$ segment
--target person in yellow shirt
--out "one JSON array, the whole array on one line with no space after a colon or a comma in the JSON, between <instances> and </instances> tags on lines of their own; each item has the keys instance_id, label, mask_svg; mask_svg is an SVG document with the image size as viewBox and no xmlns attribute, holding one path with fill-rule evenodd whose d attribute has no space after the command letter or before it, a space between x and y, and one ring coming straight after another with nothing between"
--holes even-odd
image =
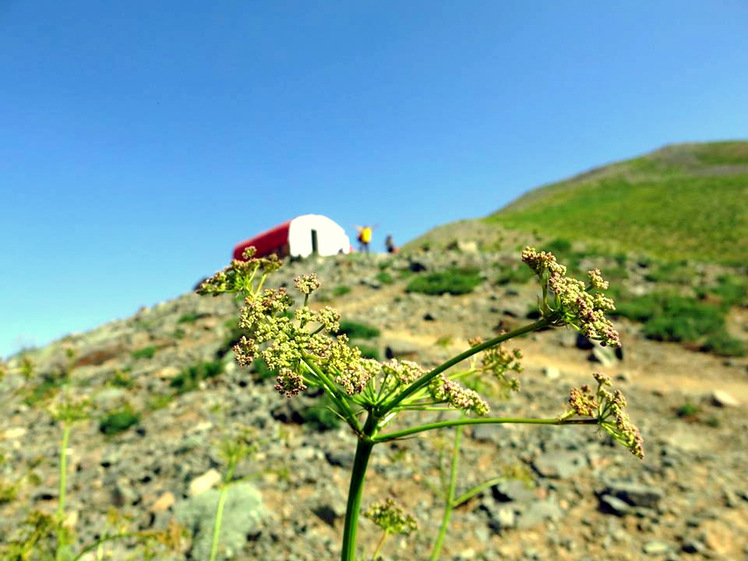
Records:
<instances>
[{"instance_id":1,"label":"person in yellow shirt","mask_svg":"<svg viewBox=\"0 0 748 561\"><path fill-rule=\"evenodd\" d=\"M369 253L369 245L371 241L372 237L373 229L371 226L357 226L358 235L357 240L359 243L359 251Z\"/></svg>"}]
</instances>

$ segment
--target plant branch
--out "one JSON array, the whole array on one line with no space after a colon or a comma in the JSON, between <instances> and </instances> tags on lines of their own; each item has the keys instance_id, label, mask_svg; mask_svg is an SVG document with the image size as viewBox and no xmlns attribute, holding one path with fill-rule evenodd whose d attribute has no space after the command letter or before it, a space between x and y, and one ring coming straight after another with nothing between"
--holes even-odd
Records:
<instances>
[{"instance_id":1,"label":"plant branch","mask_svg":"<svg viewBox=\"0 0 748 561\"><path fill-rule=\"evenodd\" d=\"M472 488L453 501L453 507L456 508L463 504L482 491L506 480L506 477L495 477L484 482Z\"/></svg>"},{"instance_id":2,"label":"plant branch","mask_svg":"<svg viewBox=\"0 0 748 561\"><path fill-rule=\"evenodd\" d=\"M438 558L445 539L454 506L453 502L456 486L458 470L460 444L463 431L463 426L455 426L455 435L452 453L449 484L445 499L445 508L438 536L435 542L430 561L436 561Z\"/></svg>"},{"instance_id":3,"label":"plant branch","mask_svg":"<svg viewBox=\"0 0 748 561\"><path fill-rule=\"evenodd\" d=\"M383 434L372 438L373 443L380 443L394 440L422 432L444 428L465 425L488 424L525 424L548 425L594 425L598 424L597 419L566 419L554 418L548 419L488 417L486 418L466 418L430 423L393 432Z\"/></svg>"},{"instance_id":4,"label":"plant branch","mask_svg":"<svg viewBox=\"0 0 748 561\"><path fill-rule=\"evenodd\" d=\"M387 411L396 407L403 401L418 391L426 387L437 376L451 367L484 350L498 345L505 341L530 332L540 329L549 325L548 319L542 318L535 322L506 333L497 336L472 347L439 365L406 388L383 406L382 410Z\"/></svg>"}]
</instances>

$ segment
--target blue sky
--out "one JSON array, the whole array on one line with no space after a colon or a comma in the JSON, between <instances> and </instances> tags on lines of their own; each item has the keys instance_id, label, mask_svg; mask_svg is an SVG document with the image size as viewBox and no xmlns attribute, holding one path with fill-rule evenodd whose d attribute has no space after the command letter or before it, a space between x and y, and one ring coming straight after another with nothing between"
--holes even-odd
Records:
<instances>
[{"instance_id":1,"label":"blue sky","mask_svg":"<svg viewBox=\"0 0 748 561\"><path fill-rule=\"evenodd\" d=\"M615 160L627 158L673 142L744 138L748 129L748 3L741 0L631 2L419 1L195 1L5 0L0 3L0 261L0 357L72 332L84 331L189 291L198 279L227 264L233 244L300 213L325 213L353 233L354 224L377 223L373 247L380 249L386 232L401 244L442 223L490 214L533 187Z\"/></svg>"}]
</instances>

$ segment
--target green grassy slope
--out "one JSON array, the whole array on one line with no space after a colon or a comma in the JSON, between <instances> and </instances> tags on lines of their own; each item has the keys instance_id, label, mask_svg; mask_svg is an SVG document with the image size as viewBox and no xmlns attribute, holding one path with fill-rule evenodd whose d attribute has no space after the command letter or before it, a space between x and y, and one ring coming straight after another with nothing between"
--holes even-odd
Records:
<instances>
[{"instance_id":1,"label":"green grassy slope","mask_svg":"<svg viewBox=\"0 0 748 561\"><path fill-rule=\"evenodd\" d=\"M484 219L488 224L497 224L512 229L537 232L541 235L585 242L606 250L642 252L664 259L689 259L730 264L745 264L748 260L748 141L672 145L638 158L605 166L575 177L534 190L503 209Z\"/></svg>"}]
</instances>

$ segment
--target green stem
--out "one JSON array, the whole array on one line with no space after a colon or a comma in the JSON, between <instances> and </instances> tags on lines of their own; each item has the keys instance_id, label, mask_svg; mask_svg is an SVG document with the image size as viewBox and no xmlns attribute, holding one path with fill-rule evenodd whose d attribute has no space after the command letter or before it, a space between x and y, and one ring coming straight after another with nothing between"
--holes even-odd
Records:
<instances>
[{"instance_id":1,"label":"green stem","mask_svg":"<svg viewBox=\"0 0 748 561\"><path fill-rule=\"evenodd\" d=\"M307 356L303 356L304 365L316 375L323 384L327 393L329 398L333 401L338 408L340 413L344 416L348 424L357 434L361 434L362 430L361 426L354 412L351 408L345 397L341 397L336 390L338 386Z\"/></svg>"},{"instance_id":2,"label":"green stem","mask_svg":"<svg viewBox=\"0 0 748 561\"><path fill-rule=\"evenodd\" d=\"M228 470L221 489L216 509L215 519L213 531L210 557L210 561L214 561L217 557L220 538L220 533L224 509L227 498L229 485L231 483L237 462L234 458L229 463Z\"/></svg>"},{"instance_id":3,"label":"green stem","mask_svg":"<svg viewBox=\"0 0 748 561\"><path fill-rule=\"evenodd\" d=\"M505 481L507 477L495 477L480 484L472 488L459 497L453 500L453 504L456 509L458 507L486 489Z\"/></svg>"},{"instance_id":4,"label":"green stem","mask_svg":"<svg viewBox=\"0 0 748 561\"><path fill-rule=\"evenodd\" d=\"M507 333L502 334L495 337L468 349L443 363L432 370L410 385L382 407L382 411L388 411L399 405L403 401L416 392L425 387L437 376L451 367L484 350L498 345L505 341L513 338L539 329L549 325L548 320L543 317L537 321Z\"/></svg>"},{"instance_id":5,"label":"green stem","mask_svg":"<svg viewBox=\"0 0 748 561\"><path fill-rule=\"evenodd\" d=\"M374 444L369 436L361 436L358 440L350 482L345 519L341 557L341 561L355 561L357 530L365 477L369 460ZM364 433L366 434L372 431L376 425L375 417L370 414L364 427Z\"/></svg>"},{"instance_id":6,"label":"green stem","mask_svg":"<svg viewBox=\"0 0 748 561\"><path fill-rule=\"evenodd\" d=\"M598 424L598 419L562 419L558 418L546 419L522 418L509 418L489 417L487 418L465 418L431 423L405 429L372 437L373 443L378 443L390 441L426 431L464 425L489 424L525 424L548 425L594 425Z\"/></svg>"},{"instance_id":7,"label":"green stem","mask_svg":"<svg viewBox=\"0 0 748 561\"><path fill-rule=\"evenodd\" d=\"M105 535L82 549L72 561L79 561L89 552L99 548L103 543L116 540L130 538L141 538L148 537L142 533L134 532L136 533L125 533L113 535Z\"/></svg>"},{"instance_id":8,"label":"green stem","mask_svg":"<svg viewBox=\"0 0 748 561\"><path fill-rule=\"evenodd\" d=\"M63 547L67 544L67 533L64 526L65 518L65 507L67 480L67 451L72 425L70 421L63 421L63 435L60 447L59 472L59 496L57 512L57 535L56 560L61 559Z\"/></svg>"},{"instance_id":9,"label":"green stem","mask_svg":"<svg viewBox=\"0 0 748 561\"><path fill-rule=\"evenodd\" d=\"M432 561L437 561L447 532L453 509L455 507L454 500L458 470L460 444L463 431L462 425L455 428L455 436L452 454L449 485L447 491L444 512L439 532L430 559Z\"/></svg>"}]
</instances>

